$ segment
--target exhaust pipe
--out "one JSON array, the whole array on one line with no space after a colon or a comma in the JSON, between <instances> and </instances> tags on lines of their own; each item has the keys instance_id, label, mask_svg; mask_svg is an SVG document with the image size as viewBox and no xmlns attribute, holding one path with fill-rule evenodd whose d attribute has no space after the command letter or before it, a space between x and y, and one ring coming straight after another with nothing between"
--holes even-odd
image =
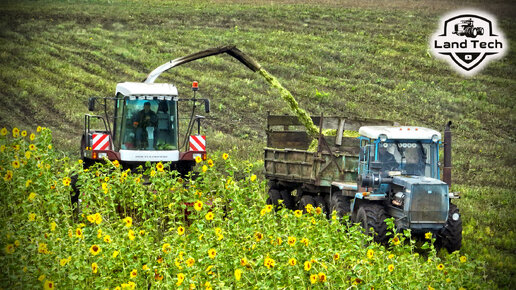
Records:
<instances>
[{"instance_id":1,"label":"exhaust pipe","mask_svg":"<svg viewBox=\"0 0 516 290\"><path fill-rule=\"evenodd\" d=\"M450 121L449 120L445 127L444 134L444 160L443 175L442 180L446 183L447 183L449 187L451 187L452 179L451 173L452 167L452 155L451 151L452 141L452 137L451 126L452 122Z\"/></svg>"}]
</instances>

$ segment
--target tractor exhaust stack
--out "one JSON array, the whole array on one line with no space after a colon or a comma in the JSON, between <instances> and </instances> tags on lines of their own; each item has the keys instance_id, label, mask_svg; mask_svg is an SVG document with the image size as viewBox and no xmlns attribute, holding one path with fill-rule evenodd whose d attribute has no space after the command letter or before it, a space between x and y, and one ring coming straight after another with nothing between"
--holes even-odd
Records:
<instances>
[{"instance_id":1,"label":"tractor exhaust stack","mask_svg":"<svg viewBox=\"0 0 516 290\"><path fill-rule=\"evenodd\" d=\"M450 121L446 124L444 134L444 158L443 177L442 177L444 182L448 184L449 187L451 187L452 179L451 175L452 165L452 152L451 154L452 139L451 126L452 122Z\"/></svg>"}]
</instances>

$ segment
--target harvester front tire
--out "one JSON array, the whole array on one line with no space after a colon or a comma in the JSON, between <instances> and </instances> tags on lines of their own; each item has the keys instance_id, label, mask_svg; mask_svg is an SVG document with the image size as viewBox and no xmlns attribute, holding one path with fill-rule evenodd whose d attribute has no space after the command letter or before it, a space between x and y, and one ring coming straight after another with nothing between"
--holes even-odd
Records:
<instances>
[{"instance_id":1,"label":"harvester front tire","mask_svg":"<svg viewBox=\"0 0 516 290\"><path fill-rule=\"evenodd\" d=\"M364 233L367 235L373 236L375 242L379 243L386 244L388 240L387 233L387 225L384 220L388 217L387 216L385 209L382 205L372 204L364 204L358 209L356 218L356 222L360 224L364 230Z\"/></svg>"},{"instance_id":2,"label":"harvester front tire","mask_svg":"<svg viewBox=\"0 0 516 290\"><path fill-rule=\"evenodd\" d=\"M450 253L455 251L460 250L462 241L462 222L458 207L455 205L450 203L450 207L448 215L448 219L446 224L444 228L437 234L436 242L437 248L445 248ZM454 221L454 215L459 217Z\"/></svg>"}]
</instances>

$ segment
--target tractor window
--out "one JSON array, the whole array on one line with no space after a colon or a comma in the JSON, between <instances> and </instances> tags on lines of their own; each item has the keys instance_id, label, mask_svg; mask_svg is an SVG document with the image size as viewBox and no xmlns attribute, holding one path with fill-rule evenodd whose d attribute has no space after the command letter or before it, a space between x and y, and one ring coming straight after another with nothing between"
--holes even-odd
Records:
<instances>
[{"instance_id":1,"label":"tractor window","mask_svg":"<svg viewBox=\"0 0 516 290\"><path fill-rule=\"evenodd\" d=\"M378 160L382 162L382 175L388 175L388 171L400 171L404 173L402 174L432 177L436 178L437 174L437 161L435 151L435 144L416 142L398 142L392 143L380 143L378 149Z\"/></svg>"},{"instance_id":2,"label":"tractor window","mask_svg":"<svg viewBox=\"0 0 516 290\"><path fill-rule=\"evenodd\" d=\"M121 149L134 150L177 150L177 114L176 109L177 105L177 101L154 98L150 100L146 99L129 99L125 98L125 104L122 131L123 132Z\"/></svg>"}]
</instances>

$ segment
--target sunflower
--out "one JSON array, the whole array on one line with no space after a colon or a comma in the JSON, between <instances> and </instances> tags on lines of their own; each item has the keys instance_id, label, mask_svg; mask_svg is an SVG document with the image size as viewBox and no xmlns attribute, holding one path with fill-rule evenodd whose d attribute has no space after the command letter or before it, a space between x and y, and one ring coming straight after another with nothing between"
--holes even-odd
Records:
<instances>
[{"instance_id":1,"label":"sunflower","mask_svg":"<svg viewBox=\"0 0 516 290\"><path fill-rule=\"evenodd\" d=\"M29 137L29 138L32 142L35 138L35 134L33 133L31 133Z\"/></svg>"},{"instance_id":2,"label":"sunflower","mask_svg":"<svg viewBox=\"0 0 516 290\"><path fill-rule=\"evenodd\" d=\"M4 176L4 180L7 181L7 182L12 180L13 176L13 172L11 170L7 170L5 175Z\"/></svg>"},{"instance_id":3,"label":"sunflower","mask_svg":"<svg viewBox=\"0 0 516 290\"><path fill-rule=\"evenodd\" d=\"M32 213L30 213L29 216L29 221L35 221L36 217L36 214Z\"/></svg>"},{"instance_id":4,"label":"sunflower","mask_svg":"<svg viewBox=\"0 0 516 290\"><path fill-rule=\"evenodd\" d=\"M271 205L266 205L264 209L265 209L266 212L271 212L273 208L273 206Z\"/></svg>"},{"instance_id":5,"label":"sunflower","mask_svg":"<svg viewBox=\"0 0 516 290\"><path fill-rule=\"evenodd\" d=\"M135 232L133 230L129 230L128 233L128 237L132 242L135 238Z\"/></svg>"},{"instance_id":6,"label":"sunflower","mask_svg":"<svg viewBox=\"0 0 516 290\"><path fill-rule=\"evenodd\" d=\"M119 255L119 251L115 250L112 255L113 258L115 258Z\"/></svg>"},{"instance_id":7,"label":"sunflower","mask_svg":"<svg viewBox=\"0 0 516 290\"><path fill-rule=\"evenodd\" d=\"M240 269L235 269L234 273L235 277L236 280L239 281L240 281L242 274L242 270Z\"/></svg>"},{"instance_id":8,"label":"sunflower","mask_svg":"<svg viewBox=\"0 0 516 290\"><path fill-rule=\"evenodd\" d=\"M25 130L24 130L21 132L21 136L24 137L28 136L27 135L27 131Z\"/></svg>"},{"instance_id":9,"label":"sunflower","mask_svg":"<svg viewBox=\"0 0 516 290\"><path fill-rule=\"evenodd\" d=\"M185 275L182 273L178 273L177 276L178 281L177 281L176 285L179 286L183 283L185 279Z\"/></svg>"},{"instance_id":10,"label":"sunflower","mask_svg":"<svg viewBox=\"0 0 516 290\"><path fill-rule=\"evenodd\" d=\"M136 278L138 273L137 274L137 270L135 269L133 269L130 273L130 278Z\"/></svg>"},{"instance_id":11,"label":"sunflower","mask_svg":"<svg viewBox=\"0 0 516 290\"><path fill-rule=\"evenodd\" d=\"M203 206L203 202L198 200L194 203L194 209L197 211L201 211Z\"/></svg>"},{"instance_id":12,"label":"sunflower","mask_svg":"<svg viewBox=\"0 0 516 290\"><path fill-rule=\"evenodd\" d=\"M171 250L171 245L169 243L165 243L162 247L162 251L166 254L168 254Z\"/></svg>"},{"instance_id":13,"label":"sunflower","mask_svg":"<svg viewBox=\"0 0 516 290\"><path fill-rule=\"evenodd\" d=\"M34 144L30 144L29 147L30 150L33 151L37 148L36 147Z\"/></svg>"},{"instance_id":14,"label":"sunflower","mask_svg":"<svg viewBox=\"0 0 516 290\"><path fill-rule=\"evenodd\" d=\"M202 158L200 156L196 156L195 159L196 163L198 163L202 162Z\"/></svg>"},{"instance_id":15,"label":"sunflower","mask_svg":"<svg viewBox=\"0 0 516 290\"><path fill-rule=\"evenodd\" d=\"M317 274L313 274L311 275L310 276L310 280L311 284L313 284L317 283L318 279L318 275Z\"/></svg>"},{"instance_id":16,"label":"sunflower","mask_svg":"<svg viewBox=\"0 0 516 290\"><path fill-rule=\"evenodd\" d=\"M213 212L208 212L205 216L206 220L210 221L213 220L214 216Z\"/></svg>"},{"instance_id":17,"label":"sunflower","mask_svg":"<svg viewBox=\"0 0 516 290\"><path fill-rule=\"evenodd\" d=\"M77 237L80 238L84 238L82 229L80 227L78 228L77 228L75 232Z\"/></svg>"},{"instance_id":18,"label":"sunflower","mask_svg":"<svg viewBox=\"0 0 516 290\"><path fill-rule=\"evenodd\" d=\"M290 237L289 235L288 240L289 241L287 241L290 246L294 246L296 242L296 238L294 237Z\"/></svg>"},{"instance_id":19,"label":"sunflower","mask_svg":"<svg viewBox=\"0 0 516 290\"><path fill-rule=\"evenodd\" d=\"M306 245L304 246L308 246L309 242L310 241L306 238L303 238L299 241L304 244Z\"/></svg>"},{"instance_id":20,"label":"sunflower","mask_svg":"<svg viewBox=\"0 0 516 290\"><path fill-rule=\"evenodd\" d=\"M438 266L437 264L437 269L440 271L444 270L444 265L443 264L439 264Z\"/></svg>"},{"instance_id":21,"label":"sunflower","mask_svg":"<svg viewBox=\"0 0 516 290\"><path fill-rule=\"evenodd\" d=\"M263 234L259 232L255 232L254 236L255 236L256 241L259 242L263 239Z\"/></svg>"},{"instance_id":22,"label":"sunflower","mask_svg":"<svg viewBox=\"0 0 516 290\"><path fill-rule=\"evenodd\" d=\"M71 258L70 256L68 260L68 258L64 258L60 259L60 266L65 266L71 259Z\"/></svg>"},{"instance_id":23,"label":"sunflower","mask_svg":"<svg viewBox=\"0 0 516 290\"><path fill-rule=\"evenodd\" d=\"M177 228L177 232L179 235L183 235L185 232L185 231L184 227L180 226Z\"/></svg>"},{"instance_id":24,"label":"sunflower","mask_svg":"<svg viewBox=\"0 0 516 290\"><path fill-rule=\"evenodd\" d=\"M156 164L156 168L159 172L163 172L164 170L164 165L160 162Z\"/></svg>"},{"instance_id":25,"label":"sunflower","mask_svg":"<svg viewBox=\"0 0 516 290\"><path fill-rule=\"evenodd\" d=\"M388 267L388 271L391 272L394 270L394 265L393 264L389 264Z\"/></svg>"},{"instance_id":26,"label":"sunflower","mask_svg":"<svg viewBox=\"0 0 516 290\"><path fill-rule=\"evenodd\" d=\"M20 165L19 161L15 160L16 161L12 161L12 164L11 162L13 168L17 169L21 166Z\"/></svg>"},{"instance_id":27,"label":"sunflower","mask_svg":"<svg viewBox=\"0 0 516 290\"><path fill-rule=\"evenodd\" d=\"M227 160L229 157L230 156L226 153L223 153L222 158L225 160Z\"/></svg>"},{"instance_id":28,"label":"sunflower","mask_svg":"<svg viewBox=\"0 0 516 290\"><path fill-rule=\"evenodd\" d=\"M459 259L461 263L465 263L467 261L467 257L465 256L461 256Z\"/></svg>"},{"instance_id":29,"label":"sunflower","mask_svg":"<svg viewBox=\"0 0 516 290\"><path fill-rule=\"evenodd\" d=\"M393 244L396 246L400 244L401 243L400 239L396 236L392 239Z\"/></svg>"},{"instance_id":30,"label":"sunflower","mask_svg":"<svg viewBox=\"0 0 516 290\"><path fill-rule=\"evenodd\" d=\"M312 266L310 262L311 261L305 261L304 264L304 269L305 271L309 271L310 270Z\"/></svg>"},{"instance_id":31,"label":"sunflower","mask_svg":"<svg viewBox=\"0 0 516 290\"><path fill-rule=\"evenodd\" d=\"M19 135L20 130L19 129L15 127L14 129L13 127L12 133L13 137L18 137Z\"/></svg>"},{"instance_id":32,"label":"sunflower","mask_svg":"<svg viewBox=\"0 0 516 290\"><path fill-rule=\"evenodd\" d=\"M318 215L322 213L322 211L321 207L319 207L315 208L316 215L317 213Z\"/></svg>"},{"instance_id":33,"label":"sunflower","mask_svg":"<svg viewBox=\"0 0 516 290\"><path fill-rule=\"evenodd\" d=\"M217 254L216 250L212 248L213 249L208 250L208 254L209 258L213 259L215 258Z\"/></svg>"},{"instance_id":34,"label":"sunflower","mask_svg":"<svg viewBox=\"0 0 516 290\"><path fill-rule=\"evenodd\" d=\"M297 264L297 260L295 258L291 258L288 260L288 264L291 266L295 266Z\"/></svg>"},{"instance_id":35,"label":"sunflower","mask_svg":"<svg viewBox=\"0 0 516 290\"><path fill-rule=\"evenodd\" d=\"M7 135L8 131L5 127L0 130L0 134L3 136Z\"/></svg>"},{"instance_id":36,"label":"sunflower","mask_svg":"<svg viewBox=\"0 0 516 290\"><path fill-rule=\"evenodd\" d=\"M98 266L96 262L94 262L91 264L92 272L92 273L96 274L98 271Z\"/></svg>"},{"instance_id":37,"label":"sunflower","mask_svg":"<svg viewBox=\"0 0 516 290\"><path fill-rule=\"evenodd\" d=\"M187 258L186 264L188 267L192 267L194 264L195 263L195 259L193 258L189 258L188 260Z\"/></svg>"},{"instance_id":38,"label":"sunflower","mask_svg":"<svg viewBox=\"0 0 516 290\"><path fill-rule=\"evenodd\" d=\"M122 220L125 222L125 226L127 227L131 227L132 225L132 219L131 217L127 217Z\"/></svg>"},{"instance_id":39,"label":"sunflower","mask_svg":"<svg viewBox=\"0 0 516 290\"><path fill-rule=\"evenodd\" d=\"M252 176L251 174L250 181L253 182L257 179L257 177L254 173Z\"/></svg>"},{"instance_id":40,"label":"sunflower","mask_svg":"<svg viewBox=\"0 0 516 290\"><path fill-rule=\"evenodd\" d=\"M327 280L327 277L325 273L320 272L318 273L319 281L324 282L328 281Z\"/></svg>"},{"instance_id":41,"label":"sunflower","mask_svg":"<svg viewBox=\"0 0 516 290\"><path fill-rule=\"evenodd\" d=\"M103 242L110 243L111 243L111 239L110 235L105 235L103 239L105 241Z\"/></svg>"},{"instance_id":42,"label":"sunflower","mask_svg":"<svg viewBox=\"0 0 516 290\"><path fill-rule=\"evenodd\" d=\"M44 289L46 290L51 289L55 289L55 285L53 281L47 280L46 280L44 284Z\"/></svg>"},{"instance_id":43,"label":"sunflower","mask_svg":"<svg viewBox=\"0 0 516 290\"><path fill-rule=\"evenodd\" d=\"M432 237L432 233L431 232L427 232L426 234L425 232L425 239L426 239L430 240Z\"/></svg>"},{"instance_id":44,"label":"sunflower","mask_svg":"<svg viewBox=\"0 0 516 290\"><path fill-rule=\"evenodd\" d=\"M282 237L277 237L276 239L276 243L279 247L283 242L284 241L280 238Z\"/></svg>"},{"instance_id":45,"label":"sunflower","mask_svg":"<svg viewBox=\"0 0 516 290\"><path fill-rule=\"evenodd\" d=\"M164 276L158 273L156 268L155 270L154 279L157 281L159 281L163 280Z\"/></svg>"},{"instance_id":46,"label":"sunflower","mask_svg":"<svg viewBox=\"0 0 516 290\"><path fill-rule=\"evenodd\" d=\"M295 209L294 214L296 217L301 217L303 212L300 210L296 210Z\"/></svg>"},{"instance_id":47,"label":"sunflower","mask_svg":"<svg viewBox=\"0 0 516 290\"><path fill-rule=\"evenodd\" d=\"M69 177L64 177L66 178L63 178L62 182L64 186L70 186L71 180Z\"/></svg>"},{"instance_id":48,"label":"sunflower","mask_svg":"<svg viewBox=\"0 0 516 290\"><path fill-rule=\"evenodd\" d=\"M4 248L6 254L10 254L14 253L15 249L14 245L12 244L7 244L5 248L5 250Z\"/></svg>"},{"instance_id":49,"label":"sunflower","mask_svg":"<svg viewBox=\"0 0 516 290\"><path fill-rule=\"evenodd\" d=\"M265 258L264 262L264 266L265 266L269 269L274 267L275 265L275 261L272 259L268 257L266 258Z\"/></svg>"},{"instance_id":50,"label":"sunflower","mask_svg":"<svg viewBox=\"0 0 516 290\"><path fill-rule=\"evenodd\" d=\"M333 256L334 261L336 261L340 259L340 254L339 253L335 253Z\"/></svg>"},{"instance_id":51,"label":"sunflower","mask_svg":"<svg viewBox=\"0 0 516 290\"><path fill-rule=\"evenodd\" d=\"M92 245L90 248L90 253L95 256L96 255L100 253L101 252L101 248L97 245Z\"/></svg>"},{"instance_id":52,"label":"sunflower","mask_svg":"<svg viewBox=\"0 0 516 290\"><path fill-rule=\"evenodd\" d=\"M30 151L26 151L25 153L25 157L28 161L29 160L31 156L31 152Z\"/></svg>"},{"instance_id":53,"label":"sunflower","mask_svg":"<svg viewBox=\"0 0 516 290\"><path fill-rule=\"evenodd\" d=\"M209 159L207 162L209 167L213 167L214 165L214 164L213 160Z\"/></svg>"},{"instance_id":54,"label":"sunflower","mask_svg":"<svg viewBox=\"0 0 516 290\"><path fill-rule=\"evenodd\" d=\"M374 250L370 249L368 249L367 253L367 257L368 259L372 259L374 256Z\"/></svg>"},{"instance_id":55,"label":"sunflower","mask_svg":"<svg viewBox=\"0 0 516 290\"><path fill-rule=\"evenodd\" d=\"M244 257L245 258L241 258L240 261L241 266L245 266L248 265L248 262L246 258Z\"/></svg>"}]
</instances>

